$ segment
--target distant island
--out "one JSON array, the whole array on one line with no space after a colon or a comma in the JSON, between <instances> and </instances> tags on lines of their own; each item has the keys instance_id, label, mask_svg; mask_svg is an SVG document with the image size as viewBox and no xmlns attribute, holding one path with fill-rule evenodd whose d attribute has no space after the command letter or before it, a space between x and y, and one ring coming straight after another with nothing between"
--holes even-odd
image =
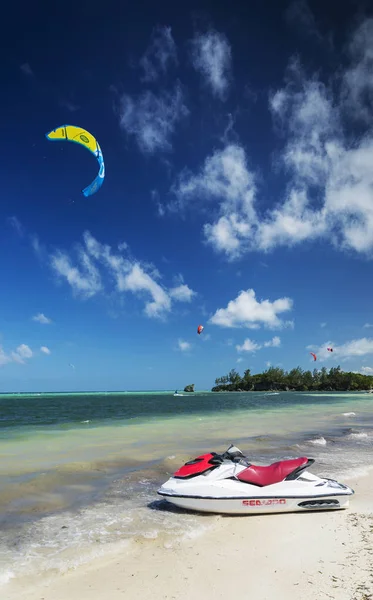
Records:
<instances>
[{"instance_id":1,"label":"distant island","mask_svg":"<svg viewBox=\"0 0 373 600\"><path fill-rule=\"evenodd\" d=\"M185 385L184 392L193 392L195 391L194 387L195 389L195 384L190 384L186 386Z\"/></svg>"},{"instance_id":2,"label":"distant island","mask_svg":"<svg viewBox=\"0 0 373 600\"><path fill-rule=\"evenodd\" d=\"M250 369L245 370L242 377L234 368L228 374L215 380L215 386L210 390L214 392L235 391L346 391L369 390L373 388L373 376L369 376L354 372L343 372L339 366L330 369L329 371L324 367L320 370L317 369L304 371L301 367L294 368L289 372L277 367L271 367L262 373L252 374Z\"/></svg>"}]
</instances>

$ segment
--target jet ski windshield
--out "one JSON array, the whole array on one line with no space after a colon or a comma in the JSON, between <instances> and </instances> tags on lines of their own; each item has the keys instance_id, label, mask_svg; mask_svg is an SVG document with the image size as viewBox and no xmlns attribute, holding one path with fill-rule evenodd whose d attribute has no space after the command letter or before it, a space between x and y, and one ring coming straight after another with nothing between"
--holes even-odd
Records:
<instances>
[{"instance_id":1,"label":"jet ski windshield","mask_svg":"<svg viewBox=\"0 0 373 600\"><path fill-rule=\"evenodd\" d=\"M218 456L224 460L229 460L235 463L245 464L249 465L250 464L247 458L237 447L232 444L229 447L229 448L222 454Z\"/></svg>"},{"instance_id":2,"label":"jet ski windshield","mask_svg":"<svg viewBox=\"0 0 373 600\"><path fill-rule=\"evenodd\" d=\"M225 454L231 459L239 458L243 458L244 456L242 452L235 446L232 443L227 450L224 454Z\"/></svg>"},{"instance_id":3,"label":"jet ski windshield","mask_svg":"<svg viewBox=\"0 0 373 600\"><path fill-rule=\"evenodd\" d=\"M220 454L213 452L212 457L209 461L212 464L220 464L228 460L234 462L238 462L242 459L246 459L243 453L235 446L231 444L228 449L224 452Z\"/></svg>"}]
</instances>

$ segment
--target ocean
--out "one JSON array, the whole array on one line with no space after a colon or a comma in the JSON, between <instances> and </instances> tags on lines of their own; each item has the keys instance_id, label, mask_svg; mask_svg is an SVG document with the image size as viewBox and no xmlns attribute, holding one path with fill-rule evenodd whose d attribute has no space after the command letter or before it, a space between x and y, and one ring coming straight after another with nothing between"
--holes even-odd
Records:
<instances>
[{"instance_id":1,"label":"ocean","mask_svg":"<svg viewBox=\"0 0 373 600\"><path fill-rule=\"evenodd\" d=\"M174 397L172 392L50 394L0 394L0 586L6 586L11 579L34 576L47 578L88 561L94 557L128 548L139 538L155 539L170 547L180 537L194 537L214 525L217 516L188 513L166 504L156 493L161 483L185 461L207 451L224 451L230 443L236 444L254 463L265 464L280 459L306 455L317 460L311 471L342 480L356 472L362 475L373 463L373 395L361 393L219 393L203 392Z\"/></svg>"}]
</instances>

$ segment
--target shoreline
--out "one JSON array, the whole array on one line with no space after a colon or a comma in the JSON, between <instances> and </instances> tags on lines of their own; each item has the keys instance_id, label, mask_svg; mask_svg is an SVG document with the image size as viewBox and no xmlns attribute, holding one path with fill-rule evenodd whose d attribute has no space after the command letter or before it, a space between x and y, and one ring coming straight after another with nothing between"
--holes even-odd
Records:
<instances>
[{"instance_id":1,"label":"shoreline","mask_svg":"<svg viewBox=\"0 0 373 600\"><path fill-rule=\"evenodd\" d=\"M234 597L238 600L247 600L249 593L261 600L290 600L331 598L335 600L367 600L373 591L373 516L371 504L371 491L373 487L373 465L370 465L368 474L345 481L356 491L347 510L312 513L298 513L245 516L216 516L211 528L195 537L185 537L170 544L163 541L161 536L155 539L136 539L126 548L89 562L63 574L54 575L48 579L26 577L11 581L5 590L7 600L67 600L75 600L129 599L156 600L164 598L182 600Z\"/></svg>"},{"instance_id":2,"label":"shoreline","mask_svg":"<svg viewBox=\"0 0 373 600\"><path fill-rule=\"evenodd\" d=\"M316 393L328 394L339 393L362 394L373 395L373 391L370 391L366 389L356 390L352 390L346 389L342 390L338 389L304 389L300 390L295 388L285 390L280 388L267 388L269 389L251 390L246 390L238 389L240 390L220 389L211 389L210 392L214 394L227 393L274 393L278 394L283 393L290 393L305 394Z\"/></svg>"},{"instance_id":3,"label":"shoreline","mask_svg":"<svg viewBox=\"0 0 373 600\"><path fill-rule=\"evenodd\" d=\"M132 391L128 390L120 391L116 390L96 391L70 391L26 392L0 392L0 400L12 397L35 397L60 396L98 396L145 395L174 396L176 390L136 390ZM316 393L328 394L339 393L362 394L373 395L373 391L366 389L353 390L347 389L342 390L337 388L329 389L304 389L300 390L295 388L284 389L278 388L270 388L243 390L244 389L213 389L195 390L192 392L182 390L178 393L182 397L192 397L201 394L212 394L210 395L225 393L243 393L247 394L274 393L278 394L283 393L294 393L303 394Z\"/></svg>"}]
</instances>

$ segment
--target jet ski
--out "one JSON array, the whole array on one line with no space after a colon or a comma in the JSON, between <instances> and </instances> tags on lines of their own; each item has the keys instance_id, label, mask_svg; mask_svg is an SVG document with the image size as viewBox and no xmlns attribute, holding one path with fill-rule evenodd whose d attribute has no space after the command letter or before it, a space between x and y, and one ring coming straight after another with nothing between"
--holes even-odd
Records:
<instances>
[{"instance_id":1,"label":"jet ski","mask_svg":"<svg viewBox=\"0 0 373 600\"><path fill-rule=\"evenodd\" d=\"M157 493L169 502L179 507L195 511L232 514L252 514L344 509L349 506L349 497L355 493L351 488L332 479L317 477L306 470L316 461L305 457L281 461L265 466L253 465L236 446L231 445L223 454L213 452L199 456L183 465L161 487Z\"/></svg>"}]
</instances>

